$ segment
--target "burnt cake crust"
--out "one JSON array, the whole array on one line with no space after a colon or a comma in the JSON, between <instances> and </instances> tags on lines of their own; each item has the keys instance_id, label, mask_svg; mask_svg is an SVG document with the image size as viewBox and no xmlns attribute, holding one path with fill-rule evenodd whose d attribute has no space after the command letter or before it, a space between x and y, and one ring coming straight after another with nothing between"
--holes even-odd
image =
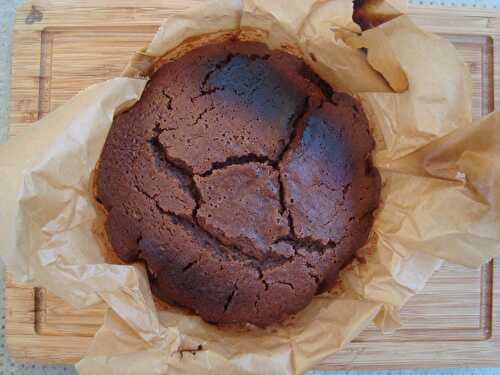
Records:
<instances>
[{"instance_id":1,"label":"burnt cake crust","mask_svg":"<svg viewBox=\"0 0 500 375\"><path fill-rule=\"evenodd\" d=\"M96 198L108 212L105 229L111 246L124 262L142 261L146 263L153 291L162 300L192 309L207 321L219 323L250 323L263 326L279 322L305 307L317 292L329 289L334 283L340 270L367 240L380 195L380 178L376 169L371 166L370 155L374 145L365 116L359 104L351 96L335 93L298 58L282 51L271 51L263 44L233 40L198 48L161 67L148 83L140 101L129 110L115 117L103 149L96 175Z\"/></svg>"}]
</instances>

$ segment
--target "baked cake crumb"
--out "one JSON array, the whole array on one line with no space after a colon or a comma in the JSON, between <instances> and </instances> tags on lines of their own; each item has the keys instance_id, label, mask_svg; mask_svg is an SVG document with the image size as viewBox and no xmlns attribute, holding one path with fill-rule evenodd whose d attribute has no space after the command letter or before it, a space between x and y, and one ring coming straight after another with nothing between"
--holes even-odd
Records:
<instances>
[{"instance_id":1,"label":"baked cake crumb","mask_svg":"<svg viewBox=\"0 0 500 375\"><path fill-rule=\"evenodd\" d=\"M371 166L371 154L374 144L366 118L359 104L351 96L336 93L298 58L284 52L269 50L264 44L233 40L198 48L172 62L164 64L152 77L139 101L129 110L115 117L102 152L96 176L96 197L107 211L106 232L111 245L119 257L126 262L145 261L154 294L162 300L191 309L210 323L247 323L264 326L280 322L304 308L315 295L332 287L341 268L352 260L357 250L366 242L373 223L373 212L379 204L380 179L377 169Z\"/></svg>"}]
</instances>

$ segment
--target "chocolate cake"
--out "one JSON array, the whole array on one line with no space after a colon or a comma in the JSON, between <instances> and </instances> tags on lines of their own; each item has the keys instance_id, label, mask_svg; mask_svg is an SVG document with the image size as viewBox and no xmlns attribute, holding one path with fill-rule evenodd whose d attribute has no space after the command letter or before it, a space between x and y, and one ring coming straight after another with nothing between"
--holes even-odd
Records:
<instances>
[{"instance_id":1,"label":"chocolate cake","mask_svg":"<svg viewBox=\"0 0 500 375\"><path fill-rule=\"evenodd\" d=\"M152 77L138 103L115 118L103 149L96 175L96 198L107 211L106 232L111 246L124 262L143 261L147 267L153 291L161 300L191 309L208 322L221 323L248 323L263 326L279 322L303 309L316 294L332 287L341 268L353 259L355 253L367 240L379 200L380 176L371 163L371 152L374 146L366 118L359 104L350 96L335 92L297 57L280 51L271 51L264 44L233 40L199 47L172 62L165 63Z\"/></svg>"}]
</instances>

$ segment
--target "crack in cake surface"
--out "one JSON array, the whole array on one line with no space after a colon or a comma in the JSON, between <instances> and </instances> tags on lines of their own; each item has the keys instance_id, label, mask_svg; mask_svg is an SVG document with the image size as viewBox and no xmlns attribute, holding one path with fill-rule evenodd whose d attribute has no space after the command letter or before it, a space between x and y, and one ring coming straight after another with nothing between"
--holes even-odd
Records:
<instances>
[{"instance_id":1,"label":"crack in cake surface","mask_svg":"<svg viewBox=\"0 0 500 375\"><path fill-rule=\"evenodd\" d=\"M286 75L272 75L261 78L270 91L278 89L274 94L268 97L263 97L261 83L252 83L247 72L241 78L236 75L230 80L226 79L224 74L235 74L245 67L253 71L266 72L260 63L270 59L269 55L258 56L257 54L227 53L225 57L205 73L196 95L190 96L190 103L206 106L194 119L189 126L182 128L191 130L181 130L175 126L170 126L167 131L160 135L160 142L164 143L168 157L178 165L184 165L196 174L208 173L212 165L222 163L227 159L255 155L266 157L274 162L278 160L290 138L288 123L292 117L296 115L299 102L303 100L299 98L299 93L284 87L283 83L287 79ZM232 130L221 132L216 125L223 118L231 115L232 108L239 105L248 105L245 98L252 98L253 103L260 100L259 111L260 115L244 121L270 122L276 124L269 128L273 146L266 146L259 152L259 142L253 138L256 132L252 129L255 125L244 127L244 123L238 124L238 132ZM191 162L191 155L183 154L175 144L180 139L194 148L207 147L211 159L203 162ZM270 111L269 109L281 105L281 96L292 98L298 102L290 102L291 107L279 115L279 109ZM233 155L221 156L217 150L230 144L236 145L241 142L241 146L234 148ZM212 146L204 144L199 134L212 138ZM291 111L288 120L281 118L287 111ZM242 79L242 83L236 84L238 78ZM232 122L236 119L231 117Z\"/></svg>"}]
</instances>

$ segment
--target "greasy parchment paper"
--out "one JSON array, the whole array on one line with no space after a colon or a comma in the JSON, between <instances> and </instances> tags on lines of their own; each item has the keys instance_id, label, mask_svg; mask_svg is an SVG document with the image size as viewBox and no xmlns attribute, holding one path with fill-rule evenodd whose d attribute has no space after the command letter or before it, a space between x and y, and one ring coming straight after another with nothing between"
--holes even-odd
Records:
<instances>
[{"instance_id":1,"label":"greasy parchment paper","mask_svg":"<svg viewBox=\"0 0 500 375\"><path fill-rule=\"evenodd\" d=\"M449 42L419 29L404 15L362 33L352 19L352 0L210 0L197 8L171 16L161 27L151 44L131 59L124 76L92 86L0 148L1 195L0 231L2 259L17 279L44 287L78 308L103 300L111 307L86 356L76 365L80 374L299 374L338 350L373 321L387 333L398 327L398 311L440 266L443 259L476 268L500 252L500 113L495 113L473 124L471 120L471 82L467 69ZM315 297L310 305L287 324L265 330L257 329L246 331L216 327L175 308L156 309L142 265L107 264L92 228L98 216L91 198L91 176L114 115L139 100L148 75L160 58L172 58L202 41L226 37L243 29L242 37L266 42L270 47L286 49L303 57L317 73L339 90L356 95L362 103L377 142L373 160L383 176L382 203L377 211L372 235L356 261L341 273L341 280L333 291ZM386 21L391 4L403 5L401 0L391 0L382 8Z\"/></svg>"}]
</instances>

